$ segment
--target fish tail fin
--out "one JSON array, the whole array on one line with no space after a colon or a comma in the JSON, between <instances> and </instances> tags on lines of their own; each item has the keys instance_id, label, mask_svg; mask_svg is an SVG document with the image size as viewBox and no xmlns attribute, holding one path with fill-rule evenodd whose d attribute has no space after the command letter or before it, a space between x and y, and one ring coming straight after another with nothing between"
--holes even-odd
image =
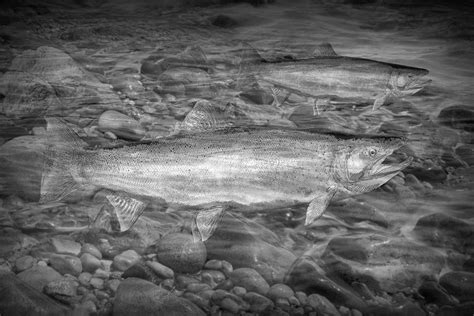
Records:
<instances>
[{"instance_id":1,"label":"fish tail fin","mask_svg":"<svg viewBox=\"0 0 474 316\"><path fill-rule=\"evenodd\" d=\"M61 200L70 194L79 189L81 185L77 181L79 168L80 158L83 152L83 148L86 144L79 137L63 120L56 118L47 118L47 136L50 143L47 147L44 154L44 165L41 182L40 199L40 203L47 203Z\"/></svg>"},{"instance_id":2,"label":"fish tail fin","mask_svg":"<svg viewBox=\"0 0 474 316\"><path fill-rule=\"evenodd\" d=\"M240 60L238 77L237 82L237 88L246 87L256 83L257 82L255 76L258 70L258 63L262 62L263 59L256 49L249 44L244 42L242 42L240 46Z\"/></svg>"},{"instance_id":3,"label":"fish tail fin","mask_svg":"<svg viewBox=\"0 0 474 316\"><path fill-rule=\"evenodd\" d=\"M201 211L197 214L193 220L192 225L192 233L194 242L202 241L203 242L210 238L216 230L219 223L224 213L224 208L220 206L214 208L206 210Z\"/></svg>"}]
</instances>

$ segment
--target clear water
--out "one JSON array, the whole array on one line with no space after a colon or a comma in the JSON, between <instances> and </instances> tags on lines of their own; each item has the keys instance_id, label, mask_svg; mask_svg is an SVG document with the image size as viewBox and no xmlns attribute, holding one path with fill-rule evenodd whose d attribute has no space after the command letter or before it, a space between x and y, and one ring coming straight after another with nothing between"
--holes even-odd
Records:
<instances>
[{"instance_id":1,"label":"clear water","mask_svg":"<svg viewBox=\"0 0 474 316\"><path fill-rule=\"evenodd\" d=\"M438 117L441 110L458 104L473 112L474 56L474 29L471 6L440 3L403 5L378 2L358 5L325 1L282 1L257 7L246 4L196 7L161 12L151 3L138 3L133 8L123 3L106 3L101 7L70 7L53 3L50 14L29 16L5 26L2 47L2 71L6 74L12 60L26 49L35 49L40 46L51 46L61 49L102 82L114 85L113 77L119 78L115 93L130 94L137 92L132 105L122 97L123 108L132 113L135 107L141 114L147 97L139 82L150 91L157 85L151 78L139 75L142 61L152 55L164 57L176 55L189 46L198 45L205 53L210 64L221 64L213 78L215 86L235 76L238 59L235 54L240 41L248 42L258 50L265 59L273 59L287 55L302 58L310 56L316 45L329 41L339 55L365 58L429 69L432 84L413 96L397 100L377 111L370 111L370 104L352 106L342 105L317 117L312 115L312 105L303 98L294 95L285 106L290 120L297 128L360 135L394 135L407 137L406 154L416 157L412 167L377 190L354 198L331 203L324 217L309 227L303 225L306 206L270 205L257 210L237 207L233 211L275 233L281 241L281 245L297 257L306 256L321 264L327 244L336 237L358 238L362 236L384 235L387 241L400 240L408 245L412 242L429 250L436 248L446 260L439 270L430 271L435 279L449 271L474 271L465 264L474 254L473 248L451 246L472 233L457 235L453 224L429 227L427 231L440 233L429 240L422 238L413 230L421 217L436 213L448 215L461 220L474 231L473 207L474 203L472 125L469 130L441 124ZM68 208L38 209L36 202L4 195L2 209L12 217L16 227L33 236L55 234L53 227L82 227L96 216L98 203L90 200L66 202ZM409 270L413 278L417 278L415 266L422 266L420 274L430 270L423 265L433 258L413 255L409 246L401 250L394 246L374 252L370 264L359 269L371 269L370 275L386 274L382 277L393 281L399 270ZM162 94L165 111L152 114L154 137L165 137L192 109L188 101L194 98L204 98L220 102L228 92L221 92L216 95L183 95L173 104ZM146 244L158 236L177 229L190 214L177 212L173 205L163 209L158 202L156 207L144 213L156 226L138 226L140 239ZM5 123L0 136L6 142L43 124L1 116ZM252 104L247 110L255 121L269 121L270 125L287 124L270 105ZM88 120L86 126L79 124L83 132L97 123L98 113L85 111L63 112L73 122L79 114ZM221 28L210 25L209 18L220 14L229 16L238 22L236 26ZM96 139L92 136L88 139L92 144L111 145L113 141L104 137ZM419 299L425 312L431 309L429 303ZM415 289L420 285L407 282L406 287ZM467 148L463 154L455 154L460 147ZM103 26L102 30L89 31L99 25ZM12 224L5 218L5 228ZM10 154L4 147L3 156ZM392 264L396 268L383 270Z\"/></svg>"}]
</instances>

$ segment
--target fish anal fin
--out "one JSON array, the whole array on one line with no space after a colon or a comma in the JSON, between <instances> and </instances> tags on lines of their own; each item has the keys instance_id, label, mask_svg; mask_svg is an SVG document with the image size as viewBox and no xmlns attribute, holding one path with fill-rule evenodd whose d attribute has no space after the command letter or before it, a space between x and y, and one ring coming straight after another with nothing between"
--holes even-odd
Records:
<instances>
[{"instance_id":1,"label":"fish anal fin","mask_svg":"<svg viewBox=\"0 0 474 316\"><path fill-rule=\"evenodd\" d=\"M318 45L313 52L313 56L316 57L336 57L338 56L335 52L331 44L329 43L323 43L319 45Z\"/></svg>"},{"instance_id":2,"label":"fish anal fin","mask_svg":"<svg viewBox=\"0 0 474 316\"><path fill-rule=\"evenodd\" d=\"M204 242L212 236L216 229L224 212L224 208L220 206L198 212L193 220L192 227L192 232L193 238L195 242L201 241Z\"/></svg>"},{"instance_id":3,"label":"fish anal fin","mask_svg":"<svg viewBox=\"0 0 474 316\"><path fill-rule=\"evenodd\" d=\"M125 194L121 193L107 194L106 197L107 199L113 207L120 227L120 231L124 232L130 229L135 223L141 215L145 209L147 205L147 203L137 199L131 197Z\"/></svg>"},{"instance_id":4,"label":"fish anal fin","mask_svg":"<svg viewBox=\"0 0 474 316\"><path fill-rule=\"evenodd\" d=\"M305 224L306 226L312 224L316 220L322 216L328 205L330 201L333 197L337 191L335 187L329 187L326 192L323 192L313 198L313 200L309 203L306 214Z\"/></svg>"}]
</instances>

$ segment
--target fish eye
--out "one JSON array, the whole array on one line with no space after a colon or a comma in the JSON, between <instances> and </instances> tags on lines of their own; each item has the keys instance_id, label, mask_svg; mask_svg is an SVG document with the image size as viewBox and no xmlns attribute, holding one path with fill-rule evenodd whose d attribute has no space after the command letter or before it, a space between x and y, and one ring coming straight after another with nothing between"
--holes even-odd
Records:
<instances>
[{"instance_id":1,"label":"fish eye","mask_svg":"<svg viewBox=\"0 0 474 316\"><path fill-rule=\"evenodd\" d=\"M370 157L372 158L376 156L377 152L377 150L373 148L372 148L368 150L369 157Z\"/></svg>"}]
</instances>

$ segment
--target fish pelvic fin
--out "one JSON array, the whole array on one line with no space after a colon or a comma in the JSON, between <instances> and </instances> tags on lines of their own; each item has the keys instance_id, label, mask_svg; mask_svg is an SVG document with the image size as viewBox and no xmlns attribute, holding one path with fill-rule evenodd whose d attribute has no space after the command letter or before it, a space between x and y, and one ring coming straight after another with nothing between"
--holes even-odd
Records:
<instances>
[{"instance_id":1,"label":"fish pelvic fin","mask_svg":"<svg viewBox=\"0 0 474 316\"><path fill-rule=\"evenodd\" d=\"M76 181L79 179L79 166L84 148L86 144L79 137L63 120L56 118L47 118L47 136L50 143L47 147L44 154L44 164L41 182L40 198L39 203L48 203L62 200L64 198L80 188L81 184Z\"/></svg>"},{"instance_id":2,"label":"fish pelvic fin","mask_svg":"<svg viewBox=\"0 0 474 316\"><path fill-rule=\"evenodd\" d=\"M203 242L207 240L212 236L216 229L224 213L224 208L220 206L214 208L206 210L200 211L195 217L192 223L192 233L194 242L202 241Z\"/></svg>"},{"instance_id":3,"label":"fish pelvic fin","mask_svg":"<svg viewBox=\"0 0 474 316\"><path fill-rule=\"evenodd\" d=\"M387 103L391 95L391 91L387 91L377 96L374 101L372 109L374 111L378 109L383 105Z\"/></svg>"},{"instance_id":4,"label":"fish pelvic fin","mask_svg":"<svg viewBox=\"0 0 474 316\"><path fill-rule=\"evenodd\" d=\"M331 44L326 42L327 43L323 43L317 46L313 52L313 56L316 57L336 57L338 56L334 50Z\"/></svg>"},{"instance_id":5,"label":"fish pelvic fin","mask_svg":"<svg viewBox=\"0 0 474 316\"><path fill-rule=\"evenodd\" d=\"M119 225L120 232L124 232L129 230L135 223L145 210L147 203L137 199L131 197L125 194L115 193L117 194L112 194L106 195L107 199L113 207L115 212L116 217L118 221Z\"/></svg>"},{"instance_id":6,"label":"fish pelvic fin","mask_svg":"<svg viewBox=\"0 0 474 316\"><path fill-rule=\"evenodd\" d=\"M316 220L322 216L328 205L330 201L334 196L337 191L335 187L329 187L326 192L321 193L315 197L313 199L308 206L306 214L305 225L306 226L310 225Z\"/></svg>"},{"instance_id":7,"label":"fish pelvic fin","mask_svg":"<svg viewBox=\"0 0 474 316\"><path fill-rule=\"evenodd\" d=\"M240 60L238 76L236 84L238 88L247 87L256 84L257 80L255 76L258 71L258 64L264 60L254 47L247 43L242 42L240 46Z\"/></svg>"}]
</instances>

